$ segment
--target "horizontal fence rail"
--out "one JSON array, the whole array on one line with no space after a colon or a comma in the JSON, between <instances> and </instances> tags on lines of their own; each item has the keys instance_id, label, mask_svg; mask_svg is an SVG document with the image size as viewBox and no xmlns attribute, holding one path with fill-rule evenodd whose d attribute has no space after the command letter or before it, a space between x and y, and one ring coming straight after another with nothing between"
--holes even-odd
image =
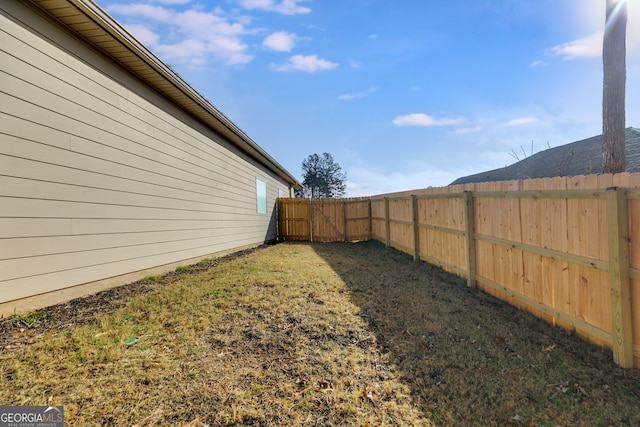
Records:
<instances>
[{"instance_id":1,"label":"horizontal fence rail","mask_svg":"<svg viewBox=\"0 0 640 427\"><path fill-rule=\"evenodd\" d=\"M414 259L429 262L465 278L467 283L562 327L574 330L580 335L612 349L615 363L625 367L640 367L640 188L640 174L609 174L567 178L563 177L532 180L470 184L428 189L357 199L279 199L281 240L346 241L374 239L411 255Z\"/></svg>"}]
</instances>

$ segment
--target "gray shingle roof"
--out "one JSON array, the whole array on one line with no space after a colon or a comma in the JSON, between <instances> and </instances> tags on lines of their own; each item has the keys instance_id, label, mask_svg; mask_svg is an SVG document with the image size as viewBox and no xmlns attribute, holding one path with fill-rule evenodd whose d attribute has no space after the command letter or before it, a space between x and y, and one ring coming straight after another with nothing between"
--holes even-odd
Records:
<instances>
[{"instance_id":1,"label":"gray shingle roof","mask_svg":"<svg viewBox=\"0 0 640 427\"><path fill-rule=\"evenodd\" d=\"M602 173L602 135L596 136L539 152L509 166L459 178L450 185L481 182L528 179L561 176L572 176ZM631 127L625 129L626 149L626 171L630 173L640 172L640 129Z\"/></svg>"}]
</instances>

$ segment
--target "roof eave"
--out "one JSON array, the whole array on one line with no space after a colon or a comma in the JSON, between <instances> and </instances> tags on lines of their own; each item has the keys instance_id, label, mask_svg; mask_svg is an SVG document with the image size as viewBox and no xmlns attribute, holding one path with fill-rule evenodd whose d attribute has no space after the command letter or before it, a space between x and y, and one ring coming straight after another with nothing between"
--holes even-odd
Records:
<instances>
[{"instance_id":1,"label":"roof eave","mask_svg":"<svg viewBox=\"0 0 640 427\"><path fill-rule=\"evenodd\" d=\"M234 145L265 166L294 188L301 188L299 181L240 129L186 82L173 70L163 62L96 4L90 0L62 0L49 9L50 2L40 2L36 0L31 0L52 15L74 32L143 80L149 85L203 123L230 140ZM62 2L72 5L96 25L96 29L100 29L104 31L135 57L135 61L127 64L120 62L117 57L104 50L101 46L80 34L56 15L55 11ZM169 86L150 81L147 77L134 68L139 66L148 67ZM180 99L176 96L181 94Z\"/></svg>"}]
</instances>

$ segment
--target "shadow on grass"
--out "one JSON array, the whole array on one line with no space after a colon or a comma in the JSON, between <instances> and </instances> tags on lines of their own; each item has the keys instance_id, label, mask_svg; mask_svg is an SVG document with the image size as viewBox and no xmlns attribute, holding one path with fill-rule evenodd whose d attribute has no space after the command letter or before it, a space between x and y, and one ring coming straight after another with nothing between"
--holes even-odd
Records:
<instances>
[{"instance_id":1,"label":"shadow on grass","mask_svg":"<svg viewBox=\"0 0 640 427\"><path fill-rule=\"evenodd\" d=\"M468 288L464 280L423 262L415 262L407 255L373 241L357 243L311 244L314 249L346 283L353 303L360 307L360 315L369 325L376 337L379 351L389 354L424 414L439 425L524 425L547 426L640 425L640 373L615 367L609 350L595 346L566 331L557 328L480 291Z\"/></svg>"}]
</instances>

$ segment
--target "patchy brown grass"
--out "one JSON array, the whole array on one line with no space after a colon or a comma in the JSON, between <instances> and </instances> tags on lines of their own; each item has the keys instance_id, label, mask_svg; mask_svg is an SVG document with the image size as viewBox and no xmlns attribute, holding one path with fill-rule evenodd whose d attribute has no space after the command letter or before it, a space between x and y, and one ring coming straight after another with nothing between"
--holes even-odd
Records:
<instances>
[{"instance_id":1,"label":"patchy brown grass","mask_svg":"<svg viewBox=\"0 0 640 427\"><path fill-rule=\"evenodd\" d=\"M264 248L230 260L206 262L164 278L154 278L93 297L94 303L75 303L1 320L0 353L0 403L15 405L64 405L67 425L179 425L183 426L274 425L500 425L547 426L640 425L640 373L614 367L610 353L467 286L461 280L375 242L353 244L282 244Z\"/></svg>"}]
</instances>

